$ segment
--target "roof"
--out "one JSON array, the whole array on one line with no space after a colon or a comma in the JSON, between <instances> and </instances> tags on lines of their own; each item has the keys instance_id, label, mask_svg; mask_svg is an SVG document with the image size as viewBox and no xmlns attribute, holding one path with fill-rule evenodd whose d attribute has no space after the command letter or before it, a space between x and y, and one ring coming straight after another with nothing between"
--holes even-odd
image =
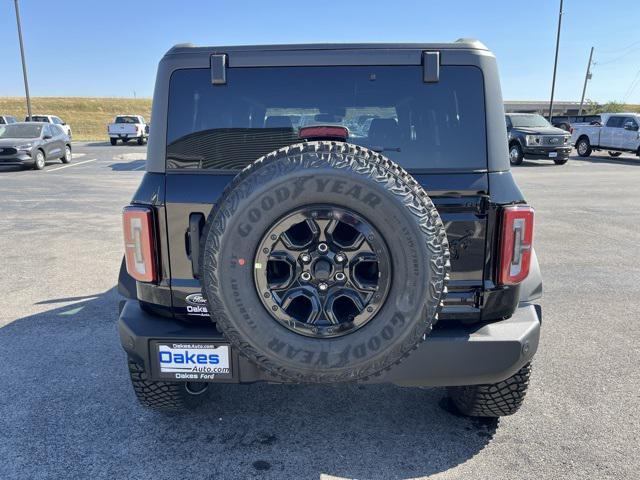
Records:
<instances>
[{"instance_id":1,"label":"roof","mask_svg":"<svg viewBox=\"0 0 640 480\"><path fill-rule=\"evenodd\" d=\"M280 51L313 50L342 50L365 49L413 49L432 50L455 49L478 50L488 50L488 48L479 40L462 38L450 43L381 43L329 44L302 44L258 45L214 46L199 46L189 43L178 44L172 47L165 55L170 55L204 53L244 51Z\"/></svg>"}]
</instances>

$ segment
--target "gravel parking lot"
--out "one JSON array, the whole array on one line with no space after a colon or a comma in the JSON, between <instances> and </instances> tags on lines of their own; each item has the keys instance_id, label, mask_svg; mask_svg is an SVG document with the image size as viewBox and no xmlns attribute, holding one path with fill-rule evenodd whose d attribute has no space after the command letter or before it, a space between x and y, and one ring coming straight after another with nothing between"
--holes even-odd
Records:
<instances>
[{"instance_id":1,"label":"gravel parking lot","mask_svg":"<svg viewBox=\"0 0 640 480\"><path fill-rule=\"evenodd\" d=\"M191 414L160 414L144 410L135 403L115 327L118 297L115 287L122 250L120 210L133 193L143 175L145 147L77 143L72 164L50 163L43 172L0 169L0 292L0 478L422 478L636 478L639 470L640 387L640 264L637 250L640 244L640 159L634 156L573 158L565 166L533 161L513 170L521 188L537 212L536 247L545 281L541 346L536 358L530 392L520 413L497 422L467 419L454 415L441 389L407 389L393 386L339 387L257 385L214 387L209 406Z\"/></svg>"}]
</instances>

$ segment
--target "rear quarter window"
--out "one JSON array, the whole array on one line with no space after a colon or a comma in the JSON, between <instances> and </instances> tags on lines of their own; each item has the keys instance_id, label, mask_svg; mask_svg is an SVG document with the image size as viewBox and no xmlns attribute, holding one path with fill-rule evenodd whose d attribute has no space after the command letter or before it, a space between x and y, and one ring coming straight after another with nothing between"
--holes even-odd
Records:
<instances>
[{"instance_id":1,"label":"rear quarter window","mask_svg":"<svg viewBox=\"0 0 640 480\"><path fill-rule=\"evenodd\" d=\"M227 84L213 86L209 69L191 69L174 71L170 83L167 128L167 169L240 170L261 156L281 147L300 142L298 129L312 125L342 125L349 129L349 141L381 152L409 170L486 170L487 164L483 75L480 69L469 66L445 66L441 68L439 83L423 83L421 66L335 66L331 67L291 67L231 68L227 70Z\"/></svg>"}]
</instances>

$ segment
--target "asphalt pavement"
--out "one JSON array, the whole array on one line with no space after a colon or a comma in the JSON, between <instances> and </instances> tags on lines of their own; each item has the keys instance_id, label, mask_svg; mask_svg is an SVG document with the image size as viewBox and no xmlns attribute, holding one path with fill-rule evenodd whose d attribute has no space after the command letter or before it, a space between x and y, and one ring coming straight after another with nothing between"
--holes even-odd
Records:
<instances>
[{"instance_id":1,"label":"asphalt pavement","mask_svg":"<svg viewBox=\"0 0 640 480\"><path fill-rule=\"evenodd\" d=\"M213 387L207 406L194 412L165 414L144 410L134 400L116 330L118 295L115 288L122 249L120 210L130 199L143 174L146 147L74 144L74 160L67 166L54 161L41 171L0 168L0 479L73 478L241 478L314 479L345 478L531 479L588 478L638 478L640 415L640 261L640 159L634 156L573 158L564 167L545 162L529 162L513 170L522 191L536 210L535 244L544 278L543 327L529 392L523 407L516 415L498 421L470 419L455 415L442 389L413 389L390 386L285 386L264 384Z\"/></svg>"}]
</instances>

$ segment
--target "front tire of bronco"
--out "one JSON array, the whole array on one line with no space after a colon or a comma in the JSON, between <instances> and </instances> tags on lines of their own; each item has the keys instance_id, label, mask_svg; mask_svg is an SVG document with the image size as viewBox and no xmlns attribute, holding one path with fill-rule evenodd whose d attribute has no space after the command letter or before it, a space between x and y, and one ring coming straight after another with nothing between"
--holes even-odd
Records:
<instances>
[{"instance_id":1,"label":"front tire of bronco","mask_svg":"<svg viewBox=\"0 0 640 480\"><path fill-rule=\"evenodd\" d=\"M531 372L531 364L527 363L517 373L503 381L494 384L448 387L449 394L458 411L464 415L474 417L498 417L512 415L521 407L527 391Z\"/></svg>"},{"instance_id":2,"label":"front tire of bronco","mask_svg":"<svg viewBox=\"0 0 640 480\"><path fill-rule=\"evenodd\" d=\"M129 358L128 361L128 366L131 382L136 396L141 405L151 409L169 411L173 410L192 409L199 405L207 389L207 384L195 384L176 382L153 381L149 380L143 366Z\"/></svg>"}]
</instances>

